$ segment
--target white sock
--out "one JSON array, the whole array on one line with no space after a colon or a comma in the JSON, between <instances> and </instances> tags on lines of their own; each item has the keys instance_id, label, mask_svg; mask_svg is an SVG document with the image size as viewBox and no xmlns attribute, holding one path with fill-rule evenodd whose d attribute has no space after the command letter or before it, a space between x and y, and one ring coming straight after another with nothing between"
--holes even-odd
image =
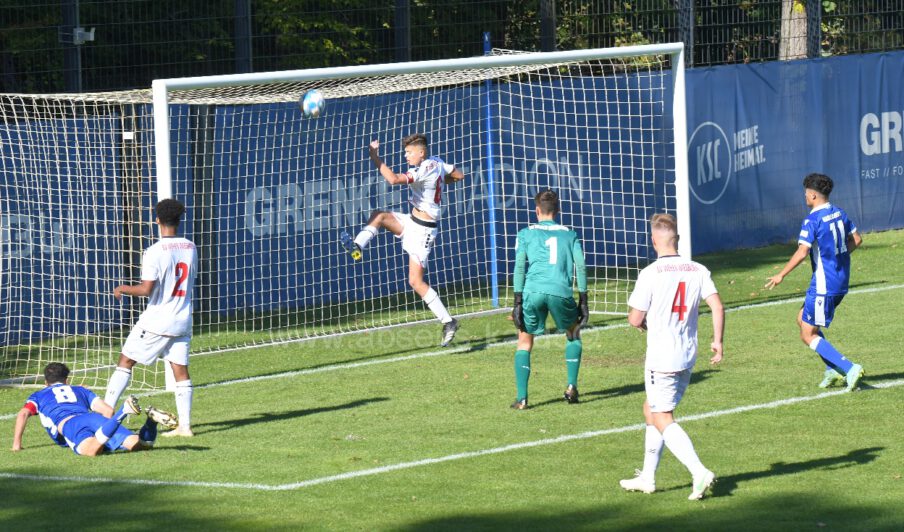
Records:
<instances>
[{"instance_id":1,"label":"white sock","mask_svg":"<svg viewBox=\"0 0 904 532\"><path fill-rule=\"evenodd\" d=\"M363 250L367 246L371 239L377 235L378 230L367 224L357 235L353 241Z\"/></svg>"},{"instance_id":2,"label":"white sock","mask_svg":"<svg viewBox=\"0 0 904 532\"><path fill-rule=\"evenodd\" d=\"M428 307L442 323L447 323L453 320L451 316L434 289L430 288L423 297L424 302Z\"/></svg>"},{"instance_id":3,"label":"white sock","mask_svg":"<svg viewBox=\"0 0 904 532\"><path fill-rule=\"evenodd\" d=\"M104 434L103 435L102 428L98 428L94 435L94 436L98 442L102 445L109 441L109 437Z\"/></svg>"},{"instance_id":4,"label":"white sock","mask_svg":"<svg viewBox=\"0 0 904 532\"><path fill-rule=\"evenodd\" d=\"M115 410L117 402L129 384L132 374L132 370L127 368L117 367L109 378L104 401Z\"/></svg>"},{"instance_id":5,"label":"white sock","mask_svg":"<svg viewBox=\"0 0 904 532\"><path fill-rule=\"evenodd\" d=\"M655 473L659 464L662 452L664 440L662 435L654 425L647 425L645 436L645 451L643 463L643 468L640 476L645 479L652 481L655 479Z\"/></svg>"},{"instance_id":6,"label":"white sock","mask_svg":"<svg viewBox=\"0 0 904 532\"><path fill-rule=\"evenodd\" d=\"M175 398L179 427L191 428L191 411L193 388L191 380L177 381L176 383Z\"/></svg>"},{"instance_id":7,"label":"white sock","mask_svg":"<svg viewBox=\"0 0 904 532\"><path fill-rule=\"evenodd\" d=\"M674 421L663 431L662 435L665 445L691 473L695 478L703 474L706 470L695 451L692 443L689 437L683 429Z\"/></svg>"}]
</instances>

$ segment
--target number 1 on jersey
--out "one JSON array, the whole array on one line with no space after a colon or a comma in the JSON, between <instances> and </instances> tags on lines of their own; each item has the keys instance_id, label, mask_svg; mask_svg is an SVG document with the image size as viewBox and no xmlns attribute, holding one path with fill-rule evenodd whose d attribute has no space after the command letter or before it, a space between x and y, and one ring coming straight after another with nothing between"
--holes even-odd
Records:
<instances>
[{"instance_id":1,"label":"number 1 on jersey","mask_svg":"<svg viewBox=\"0 0 904 532\"><path fill-rule=\"evenodd\" d=\"M683 322L687 312L686 299L686 282L680 281L673 300L672 312L678 314L678 320Z\"/></svg>"},{"instance_id":2,"label":"number 1 on jersey","mask_svg":"<svg viewBox=\"0 0 904 532\"><path fill-rule=\"evenodd\" d=\"M549 248L549 264L553 265L557 264L557 245L558 241L556 237L551 237L543 243Z\"/></svg>"}]
</instances>

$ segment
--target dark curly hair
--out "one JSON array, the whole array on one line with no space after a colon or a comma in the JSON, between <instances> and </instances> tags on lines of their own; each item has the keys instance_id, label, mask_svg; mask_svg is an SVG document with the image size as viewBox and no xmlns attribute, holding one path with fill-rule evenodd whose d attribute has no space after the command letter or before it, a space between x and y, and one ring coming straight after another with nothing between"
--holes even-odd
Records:
<instances>
[{"instance_id":1,"label":"dark curly hair","mask_svg":"<svg viewBox=\"0 0 904 532\"><path fill-rule=\"evenodd\" d=\"M804 188L807 189L813 190L821 194L827 198L830 196L834 185L832 179L826 175L818 173L811 173L804 178L803 183Z\"/></svg>"},{"instance_id":2,"label":"dark curly hair","mask_svg":"<svg viewBox=\"0 0 904 532\"><path fill-rule=\"evenodd\" d=\"M185 211L185 207L180 201L173 199L164 199L157 204L155 209L157 217L160 219L161 224L172 227L178 227L180 223L180 220Z\"/></svg>"}]
</instances>

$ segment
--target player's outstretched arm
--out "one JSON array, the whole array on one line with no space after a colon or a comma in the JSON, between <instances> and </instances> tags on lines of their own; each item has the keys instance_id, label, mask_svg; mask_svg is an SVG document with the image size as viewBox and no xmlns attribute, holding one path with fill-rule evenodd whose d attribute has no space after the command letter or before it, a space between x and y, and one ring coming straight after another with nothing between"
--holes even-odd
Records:
<instances>
[{"instance_id":1,"label":"player's outstretched arm","mask_svg":"<svg viewBox=\"0 0 904 532\"><path fill-rule=\"evenodd\" d=\"M20 451L22 448L22 439L28 419L33 414L26 408L22 408L17 415L14 428L13 441L11 451Z\"/></svg>"},{"instance_id":2,"label":"player's outstretched arm","mask_svg":"<svg viewBox=\"0 0 904 532\"><path fill-rule=\"evenodd\" d=\"M373 140L369 146L369 154L374 164L378 169L382 177L391 185L400 184L404 184L408 182L407 174L397 174L387 165L383 162L379 154L379 150L380 144L379 140Z\"/></svg>"},{"instance_id":3,"label":"player's outstretched arm","mask_svg":"<svg viewBox=\"0 0 904 532\"><path fill-rule=\"evenodd\" d=\"M712 312L713 330L713 341L711 345L711 350L714 353L710 360L711 364L715 364L721 361L723 357L724 314L724 308L719 295L715 293L705 299Z\"/></svg>"},{"instance_id":4,"label":"player's outstretched arm","mask_svg":"<svg viewBox=\"0 0 904 532\"><path fill-rule=\"evenodd\" d=\"M798 248L789 260L780 273L767 279L767 282L764 287L770 290L782 282L783 278L797 267L802 262L806 259L810 251L810 247L800 243Z\"/></svg>"}]
</instances>

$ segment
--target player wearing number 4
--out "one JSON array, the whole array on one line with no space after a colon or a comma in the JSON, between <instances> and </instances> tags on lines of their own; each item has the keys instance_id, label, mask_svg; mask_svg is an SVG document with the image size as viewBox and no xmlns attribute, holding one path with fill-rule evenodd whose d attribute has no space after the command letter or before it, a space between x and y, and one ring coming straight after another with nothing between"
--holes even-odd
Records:
<instances>
[{"instance_id":1,"label":"player wearing number 4","mask_svg":"<svg viewBox=\"0 0 904 532\"><path fill-rule=\"evenodd\" d=\"M511 408L522 411L528 407L528 383L531 369L530 358L534 336L545 333L547 315L551 314L558 329L566 332L565 356L568 381L564 396L568 403L579 403L577 383L582 353L580 328L588 322L586 267L582 248L576 232L555 222L559 209L558 195L550 190L543 190L534 197L538 222L522 230L517 234L514 276L514 303L512 319L519 332L514 362L517 396ZM573 280L576 276L580 303L575 303L573 295Z\"/></svg>"},{"instance_id":2,"label":"player wearing number 4","mask_svg":"<svg viewBox=\"0 0 904 532\"><path fill-rule=\"evenodd\" d=\"M87 388L68 385L69 368L63 364L54 362L47 365L44 370L45 388L31 394L17 416L14 431L12 451L22 451L22 440L28 420L31 416L38 415L49 437L57 444L64 447L68 446L79 456L96 456L106 451L136 451L151 448L157 433L157 423L165 423L174 416L151 407L147 411L147 421L137 435L120 425L128 415L136 415L142 412L136 397L130 396L117 412Z\"/></svg>"},{"instance_id":3,"label":"player wearing number 4","mask_svg":"<svg viewBox=\"0 0 904 532\"><path fill-rule=\"evenodd\" d=\"M801 340L820 356L826 365L825 376L819 387L826 388L838 382L844 382L849 392L856 387L863 374L862 366L851 362L827 341L820 327L829 327L836 309L849 289L851 254L862 242L862 238L844 211L829 203L829 196L833 188L833 180L822 174L814 173L806 176L803 182L806 205L812 210L802 223L798 241L799 246L780 273L769 278L765 287L771 289L781 283L784 277L794 269L809 256L813 273L803 306L797 316Z\"/></svg>"},{"instance_id":4,"label":"player wearing number 4","mask_svg":"<svg viewBox=\"0 0 904 532\"><path fill-rule=\"evenodd\" d=\"M645 386L646 398L643 407L646 424L643 468L635 478L619 481L622 489L650 493L655 492L655 473L659 463L663 446L667 447L692 474L693 482L689 500L701 499L714 481L715 475L702 464L689 437L674 419L673 414L687 388L696 359L698 310L700 299L705 300L712 312L713 335L711 364L721 362L723 355L724 308L708 270L702 265L679 256L677 252L678 239L676 219L670 214L655 214L651 220L651 240L659 258L641 271L628 302L630 325L647 332L645 367Z\"/></svg>"},{"instance_id":5,"label":"player wearing number 4","mask_svg":"<svg viewBox=\"0 0 904 532\"><path fill-rule=\"evenodd\" d=\"M374 236L383 228L387 229L402 241L402 247L409 255L408 281L411 287L424 301L427 306L443 324L442 346L446 346L452 341L459 326L457 321L451 316L434 289L430 287L424 279L425 268L437 234L437 225L441 212L440 208L442 187L464 179L463 173L452 165L444 163L438 156L428 156L426 135L414 134L403 139L405 159L412 168L405 173L397 174L383 162L379 154L380 141L376 140L370 143L369 150L370 157L384 179L389 185L409 185L411 214L376 210L372 212L367 224L353 240L344 230L340 236L341 243L355 260L361 260L363 251Z\"/></svg>"},{"instance_id":6,"label":"player wearing number 4","mask_svg":"<svg viewBox=\"0 0 904 532\"><path fill-rule=\"evenodd\" d=\"M142 262L141 283L136 285L119 285L112 293L118 301L123 295L149 297L147 305L125 342L117 366L108 382L105 401L114 406L130 382L133 365L137 362L147 365L154 363L161 357L170 364L175 382L175 399L179 424L174 430L160 435L165 437L178 436L188 437L193 436L190 424L193 389L188 370L190 341L192 332L192 292L198 268L198 259L195 243L176 235L185 208L182 203L174 199L164 199L156 205L156 220L161 239L145 251Z\"/></svg>"}]
</instances>

